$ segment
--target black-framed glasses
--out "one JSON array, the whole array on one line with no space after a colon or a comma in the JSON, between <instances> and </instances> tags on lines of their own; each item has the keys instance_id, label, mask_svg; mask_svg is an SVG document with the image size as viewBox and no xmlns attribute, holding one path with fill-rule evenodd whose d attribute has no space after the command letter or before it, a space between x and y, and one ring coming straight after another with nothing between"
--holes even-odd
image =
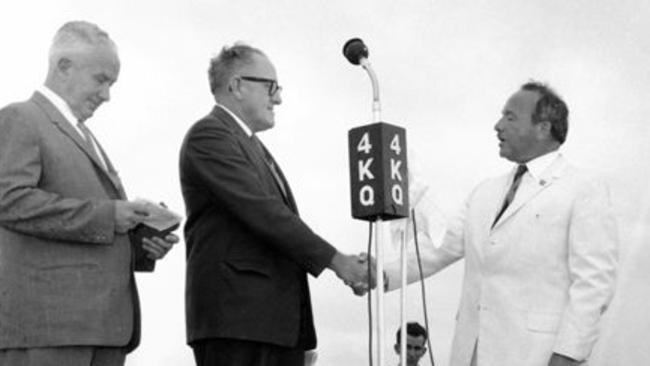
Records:
<instances>
[{"instance_id":1,"label":"black-framed glasses","mask_svg":"<svg viewBox=\"0 0 650 366\"><path fill-rule=\"evenodd\" d=\"M282 90L282 87L278 84L277 80L265 78L250 76L239 76L242 80L251 81L249 82L267 83L269 86L268 91L268 95L271 97Z\"/></svg>"}]
</instances>

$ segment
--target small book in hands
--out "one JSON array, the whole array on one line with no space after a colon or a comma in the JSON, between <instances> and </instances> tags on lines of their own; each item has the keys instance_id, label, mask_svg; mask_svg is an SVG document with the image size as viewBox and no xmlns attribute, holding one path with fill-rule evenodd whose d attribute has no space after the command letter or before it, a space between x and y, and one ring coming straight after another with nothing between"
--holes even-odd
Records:
<instances>
[{"instance_id":1,"label":"small book in hands","mask_svg":"<svg viewBox=\"0 0 650 366\"><path fill-rule=\"evenodd\" d=\"M179 228L182 217L164 206L149 201L139 200L146 204L147 211L148 215L146 219L131 230L131 240L134 244L136 260L136 270L150 272L154 270L155 266L155 260L148 257L148 252L143 249L143 239L157 237L163 239L175 230Z\"/></svg>"}]
</instances>

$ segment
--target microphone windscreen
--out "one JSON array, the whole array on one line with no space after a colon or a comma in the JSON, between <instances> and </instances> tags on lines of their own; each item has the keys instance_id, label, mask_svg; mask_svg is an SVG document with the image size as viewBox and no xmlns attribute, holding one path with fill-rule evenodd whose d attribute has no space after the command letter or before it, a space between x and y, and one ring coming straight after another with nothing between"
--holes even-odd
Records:
<instances>
[{"instance_id":1,"label":"microphone windscreen","mask_svg":"<svg viewBox=\"0 0 650 366\"><path fill-rule=\"evenodd\" d=\"M350 62L355 65L359 65L362 58L368 58L368 50L366 46L360 38L353 38L346 42L343 48L343 53L346 58Z\"/></svg>"}]
</instances>

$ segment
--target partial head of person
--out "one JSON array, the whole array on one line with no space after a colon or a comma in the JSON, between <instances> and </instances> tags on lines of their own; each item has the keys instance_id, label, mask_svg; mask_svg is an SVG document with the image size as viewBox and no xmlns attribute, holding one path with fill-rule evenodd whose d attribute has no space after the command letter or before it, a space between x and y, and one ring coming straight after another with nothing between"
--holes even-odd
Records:
<instances>
[{"instance_id":1,"label":"partial head of person","mask_svg":"<svg viewBox=\"0 0 650 366\"><path fill-rule=\"evenodd\" d=\"M224 106L239 117L254 132L260 132L271 128L275 125L274 106L282 103L281 94L281 88L278 83L276 71L273 65L264 53L260 50L244 44L238 43L229 47L224 47L218 55L211 59L208 73L211 91L215 98L216 102Z\"/></svg>"},{"instance_id":2,"label":"partial head of person","mask_svg":"<svg viewBox=\"0 0 650 366\"><path fill-rule=\"evenodd\" d=\"M52 42L49 53L49 67L45 85L57 94L68 104L76 118L80 121L84 121L92 116L97 108L103 103L110 100L110 88L118 78L120 67L116 46L107 33L94 24L84 21L72 21L63 25L56 34Z\"/></svg>"},{"instance_id":3,"label":"partial head of person","mask_svg":"<svg viewBox=\"0 0 650 366\"><path fill-rule=\"evenodd\" d=\"M423 357L427 350L426 343L428 337L426 329L423 326L416 322L409 322L406 327L407 331L406 338L406 349L407 353L406 356L407 366L417 366L421 358ZM394 346L395 351L399 356L401 349L401 327L396 334L396 342Z\"/></svg>"},{"instance_id":4,"label":"partial head of person","mask_svg":"<svg viewBox=\"0 0 650 366\"><path fill-rule=\"evenodd\" d=\"M517 163L522 164L557 149L565 142L568 130L568 109L564 101L548 86L542 83L532 81L525 84L508 99L502 111L502 115L495 127L499 141L500 156Z\"/></svg>"}]
</instances>

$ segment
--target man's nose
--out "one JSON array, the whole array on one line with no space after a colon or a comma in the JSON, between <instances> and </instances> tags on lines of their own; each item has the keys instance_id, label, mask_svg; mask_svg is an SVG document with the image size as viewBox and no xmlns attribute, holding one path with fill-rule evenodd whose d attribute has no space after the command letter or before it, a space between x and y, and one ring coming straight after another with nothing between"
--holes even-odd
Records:
<instances>
[{"instance_id":1,"label":"man's nose","mask_svg":"<svg viewBox=\"0 0 650 366\"><path fill-rule=\"evenodd\" d=\"M495 131L500 132L502 127L501 126L503 119L504 118L500 118L495 124L493 128L494 128Z\"/></svg>"},{"instance_id":2,"label":"man's nose","mask_svg":"<svg viewBox=\"0 0 650 366\"><path fill-rule=\"evenodd\" d=\"M103 101L107 101L106 102L110 100L110 86L106 86L101 89L100 94L99 94Z\"/></svg>"},{"instance_id":3,"label":"man's nose","mask_svg":"<svg viewBox=\"0 0 650 366\"><path fill-rule=\"evenodd\" d=\"M282 90L280 89L278 89L274 95L272 97L272 103L276 105L280 105L282 103L282 99L281 94Z\"/></svg>"}]
</instances>

